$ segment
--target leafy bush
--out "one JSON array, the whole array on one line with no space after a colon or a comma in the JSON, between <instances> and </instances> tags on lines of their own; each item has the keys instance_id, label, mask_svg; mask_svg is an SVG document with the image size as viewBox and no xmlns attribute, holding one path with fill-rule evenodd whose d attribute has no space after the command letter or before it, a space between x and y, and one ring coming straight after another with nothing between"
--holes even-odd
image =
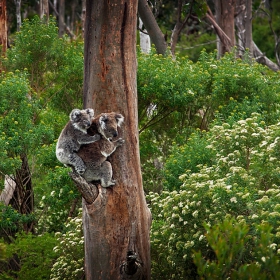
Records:
<instances>
[{"instance_id":1,"label":"leafy bush","mask_svg":"<svg viewBox=\"0 0 280 280\"><path fill-rule=\"evenodd\" d=\"M0 167L1 174L15 174L15 170L19 168L21 164L21 155L28 154L31 150L35 151L39 144L53 137L51 126L45 126L38 122L37 119L40 112L38 101L33 96L26 76L27 75L18 71L15 73L10 72L1 76L0 81L0 93L1 97L0 104L0 128L1 134L0 141L1 149L0 154L1 158Z\"/></svg>"},{"instance_id":2,"label":"leafy bush","mask_svg":"<svg viewBox=\"0 0 280 280\"><path fill-rule=\"evenodd\" d=\"M278 279L279 273L279 256L277 256L277 244L272 242L273 236L271 233L271 228L268 223L264 223L259 226L256 226L250 229L246 222L239 222L234 219L226 219L221 223L213 226L212 228L206 225L205 227L207 231L206 237L209 244L215 253L215 259L211 261L205 260L202 256L201 252L194 254L194 261L197 266L198 273L201 279L225 279L229 278L234 279ZM253 248L254 248L253 258L254 260L247 261L248 248Z\"/></svg>"},{"instance_id":3,"label":"leafy bush","mask_svg":"<svg viewBox=\"0 0 280 280\"><path fill-rule=\"evenodd\" d=\"M190 169L184 159L183 155L178 157L174 155L179 153L178 145L185 155L188 149L185 145L192 134L197 129L208 131L214 122L234 124L237 120L249 118L253 112L261 113L266 124L272 124L279 116L279 98L280 84L278 74L271 72L261 65L253 62L236 59L233 54L228 54L217 61L215 53L209 54L202 52L197 64L184 57L175 60L168 56L164 57L156 54L149 55L143 54L138 54L138 73L137 80L139 99L139 117L141 158L143 165L143 174L146 190L162 190L163 182L170 179L161 174L157 168L155 162L163 166L166 160L169 166L173 159L168 157L171 153L180 164L174 164L172 170L168 167L164 172L165 173L170 169L170 173L174 172L174 178L180 171L175 169ZM178 181L168 189L173 189L179 185Z\"/></svg>"},{"instance_id":4,"label":"leafy bush","mask_svg":"<svg viewBox=\"0 0 280 280\"><path fill-rule=\"evenodd\" d=\"M73 204L75 206L80 200L80 194L77 189L74 185L73 182L68 174L70 170L64 167L57 166L53 169L50 169L47 175L45 176L44 181L37 185L40 201L38 204L38 208L36 212L38 217L38 222L37 229L41 232L47 231L52 232L65 230L64 224L69 216L70 215L77 215L77 211L74 206L74 212L70 213Z\"/></svg>"},{"instance_id":5,"label":"leafy bush","mask_svg":"<svg viewBox=\"0 0 280 280\"><path fill-rule=\"evenodd\" d=\"M82 101L83 63L83 43L78 41L71 42L67 37L59 38L55 19L50 18L49 22L42 22L37 15L31 20L26 19L21 27L21 31L16 34L14 44L11 48L7 50L6 57L2 57L2 65L8 71L13 71L17 70L21 71L25 70L30 75L28 76L32 89L37 93L41 100L44 107L48 104L51 108L56 108L65 112L69 113L74 106L82 107Z\"/></svg>"},{"instance_id":6,"label":"leafy bush","mask_svg":"<svg viewBox=\"0 0 280 280\"><path fill-rule=\"evenodd\" d=\"M6 263L1 263L2 268L0 273L1 279L5 279L9 280L16 279L24 280L37 279L49 279L51 272L52 265L54 261L58 256L58 255L53 249L57 243L57 241L53 235L46 233L43 235L36 236L31 234L18 234L16 239L10 244L6 246ZM18 265L9 267L14 262L10 261L13 260ZM7 269L3 269L4 266Z\"/></svg>"}]
</instances>

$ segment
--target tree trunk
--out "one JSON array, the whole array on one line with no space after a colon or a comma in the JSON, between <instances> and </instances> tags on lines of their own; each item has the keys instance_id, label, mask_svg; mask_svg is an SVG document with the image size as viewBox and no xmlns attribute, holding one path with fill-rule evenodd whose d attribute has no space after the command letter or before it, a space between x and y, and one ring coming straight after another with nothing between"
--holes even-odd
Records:
<instances>
[{"instance_id":1,"label":"tree trunk","mask_svg":"<svg viewBox=\"0 0 280 280\"><path fill-rule=\"evenodd\" d=\"M219 26L224 32L227 35L231 42L231 46L232 48L235 44L235 35L234 22L235 4L235 0L230 0L226 1L220 0L215 0L216 21ZM217 45L218 53L218 57L219 57L223 56L226 52L232 51L230 50L228 45L223 44L223 40L218 40L218 47Z\"/></svg>"},{"instance_id":2,"label":"tree trunk","mask_svg":"<svg viewBox=\"0 0 280 280\"><path fill-rule=\"evenodd\" d=\"M21 20L21 0L16 0L16 11L17 27L17 31L19 32L21 27L21 23L22 25Z\"/></svg>"},{"instance_id":3,"label":"tree trunk","mask_svg":"<svg viewBox=\"0 0 280 280\"><path fill-rule=\"evenodd\" d=\"M150 53L151 48L150 37L147 33L147 31L148 30L144 29L143 23L140 17L139 18L139 25L140 35L139 33L140 39L140 47L141 51L148 54L149 53Z\"/></svg>"},{"instance_id":4,"label":"tree trunk","mask_svg":"<svg viewBox=\"0 0 280 280\"><path fill-rule=\"evenodd\" d=\"M253 45L252 28L252 0L245 0L246 6L245 23L245 48L248 49L250 54L254 53L253 52Z\"/></svg>"},{"instance_id":5,"label":"tree trunk","mask_svg":"<svg viewBox=\"0 0 280 280\"><path fill-rule=\"evenodd\" d=\"M237 29L238 45L238 47L239 53L241 57L243 56L246 49L249 50L250 54L253 55L253 48L252 27L252 2L249 0L238 0L237 3L236 7L237 15L235 20Z\"/></svg>"},{"instance_id":6,"label":"tree trunk","mask_svg":"<svg viewBox=\"0 0 280 280\"><path fill-rule=\"evenodd\" d=\"M82 31L82 35L84 39L84 27L85 23L86 7L86 0L82 0L82 12L81 19Z\"/></svg>"},{"instance_id":7,"label":"tree trunk","mask_svg":"<svg viewBox=\"0 0 280 280\"><path fill-rule=\"evenodd\" d=\"M65 27L65 23L64 19L65 15L65 0L59 0L59 37L62 37L64 35Z\"/></svg>"},{"instance_id":8,"label":"tree trunk","mask_svg":"<svg viewBox=\"0 0 280 280\"><path fill-rule=\"evenodd\" d=\"M218 59L221 55L221 49L223 45L226 51L227 49L228 53L234 45L232 44L231 40L218 24L215 19L208 5L208 10L205 16L206 18L213 26L217 35L217 41ZM219 11L219 7L217 7L218 9L218 13Z\"/></svg>"},{"instance_id":9,"label":"tree trunk","mask_svg":"<svg viewBox=\"0 0 280 280\"><path fill-rule=\"evenodd\" d=\"M165 54L167 49L167 44L165 40L164 36L159 27L151 10L148 4L147 0L138 0L138 12L142 21L143 21L145 28L147 31L150 37L152 42L155 46L158 54Z\"/></svg>"},{"instance_id":10,"label":"tree trunk","mask_svg":"<svg viewBox=\"0 0 280 280\"><path fill-rule=\"evenodd\" d=\"M45 15L47 22L49 18L49 7L48 0L40 0L40 17L42 20Z\"/></svg>"},{"instance_id":11,"label":"tree trunk","mask_svg":"<svg viewBox=\"0 0 280 280\"><path fill-rule=\"evenodd\" d=\"M14 180L16 185L15 188L12 199L10 201L10 205L21 214L26 214L26 215L34 213L34 195L29 166L27 157L24 153L21 157L22 163L21 168L16 171L15 178ZM35 229L34 228L34 222L30 222L23 224L25 232L30 232L34 233Z\"/></svg>"},{"instance_id":12,"label":"tree trunk","mask_svg":"<svg viewBox=\"0 0 280 280\"><path fill-rule=\"evenodd\" d=\"M174 28L172 32L170 46L171 44L171 52L174 57L175 55L175 51L177 43L178 43L179 37L183 29L186 25L189 18L191 16L194 3L194 1L191 1L189 4L189 11L184 20L182 22L182 11L184 7L186 1L178 0L177 17L176 23Z\"/></svg>"},{"instance_id":13,"label":"tree trunk","mask_svg":"<svg viewBox=\"0 0 280 280\"><path fill-rule=\"evenodd\" d=\"M2 46L2 50L1 54L4 55L5 55L7 48L7 15L6 4L6 0L0 0L0 43Z\"/></svg>"},{"instance_id":14,"label":"tree trunk","mask_svg":"<svg viewBox=\"0 0 280 280\"><path fill-rule=\"evenodd\" d=\"M83 222L85 241L85 271L87 280L96 279L112 280L125 279L150 279L150 253L149 234L151 219L151 215L146 203L142 183L139 148L136 71L137 66L136 59L136 38L137 0L119 0L97 1L87 0L86 4L84 70L84 108L91 107L95 109L95 114L114 111L122 114L125 118L125 122L120 133L125 142L109 159L112 165L114 178L117 182L115 186L108 188L102 188L99 184L98 189L92 189L91 185L85 184L84 179L80 186L85 189L83 197Z\"/></svg>"}]
</instances>

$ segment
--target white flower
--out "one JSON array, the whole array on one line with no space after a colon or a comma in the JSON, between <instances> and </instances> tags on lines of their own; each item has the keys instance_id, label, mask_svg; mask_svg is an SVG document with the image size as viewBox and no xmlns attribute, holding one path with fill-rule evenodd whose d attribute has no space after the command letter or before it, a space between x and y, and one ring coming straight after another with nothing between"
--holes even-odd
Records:
<instances>
[{"instance_id":1,"label":"white flower","mask_svg":"<svg viewBox=\"0 0 280 280\"><path fill-rule=\"evenodd\" d=\"M201 241L206 237L204 235L200 235L199 240L200 241Z\"/></svg>"},{"instance_id":2,"label":"white flower","mask_svg":"<svg viewBox=\"0 0 280 280\"><path fill-rule=\"evenodd\" d=\"M266 258L264 257L263 257L260 259L264 262L266 262Z\"/></svg>"},{"instance_id":3,"label":"white flower","mask_svg":"<svg viewBox=\"0 0 280 280\"><path fill-rule=\"evenodd\" d=\"M230 200L231 202L236 203L237 203L237 201L236 197L232 197Z\"/></svg>"},{"instance_id":4,"label":"white flower","mask_svg":"<svg viewBox=\"0 0 280 280\"><path fill-rule=\"evenodd\" d=\"M195 219L196 218L198 217L198 210L197 210L193 212L192 215Z\"/></svg>"}]
</instances>

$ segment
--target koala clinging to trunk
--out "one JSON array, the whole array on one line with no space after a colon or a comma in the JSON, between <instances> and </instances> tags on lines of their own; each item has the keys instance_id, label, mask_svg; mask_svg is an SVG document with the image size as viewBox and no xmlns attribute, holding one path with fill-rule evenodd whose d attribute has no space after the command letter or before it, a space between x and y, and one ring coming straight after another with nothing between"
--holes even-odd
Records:
<instances>
[{"instance_id":1,"label":"koala clinging to trunk","mask_svg":"<svg viewBox=\"0 0 280 280\"><path fill-rule=\"evenodd\" d=\"M101 182L101 186L106 188L110 186L115 185L115 180L112 179L112 167L110 162L106 161L107 157L111 155L115 151L117 147L121 146L125 141L121 138L120 138L113 142L113 138L118 136L118 127L120 127L123 122L124 118L122 115L114 112L109 113L103 113L99 115L93 119L92 124L88 130L88 134L93 135L98 133L101 135L101 139L98 141L87 145L83 145L78 152L78 156L82 159L86 166L86 170L81 176L88 182L100 180Z\"/></svg>"},{"instance_id":2,"label":"koala clinging to trunk","mask_svg":"<svg viewBox=\"0 0 280 280\"><path fill-rule=\"evenodd\" d=\"M82 144L87 144L92 143L100 139L99 133L93 136L88 134L87 131L91 124L94 116L94 110L90 108L83 110L73 109L69 116L70 120L66 125L62 131L58 139L56 147L56 156L59 161L64 164L68 166L72 166L78 174L83 174L86 168L86 167L83 161L77 154Z\"/></svg>"}]
</instances>

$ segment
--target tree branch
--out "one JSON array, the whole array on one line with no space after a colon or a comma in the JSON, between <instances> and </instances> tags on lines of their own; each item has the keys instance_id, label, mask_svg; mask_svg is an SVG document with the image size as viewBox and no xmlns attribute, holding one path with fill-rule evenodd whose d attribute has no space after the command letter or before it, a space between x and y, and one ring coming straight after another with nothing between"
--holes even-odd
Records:
<instances>
[{"instance_id":1,"label":"tree branch","mask_svg":"<svg viewBox=\"0 0 280 280\"><path fill-rule=\"evenodd\" d=\"M167 49L167 44L164 38L164 36L159 27L149 6L146 0L139 0L138 3L138 12L141 19L151 39L151 40L155 46L158 54L165 54Z\"/></svg>"},{"instance_id":2,"label":"tree branch","mask_svg":"<svg viewBox=\"0 0 280 280\"><path fill-rule=\"evenodd\" d=\"M77 37L72 33L74 32L71 32L70 28L67 26L65 22L63 22L63 24L67 33L68 33L71 38L75 39ZM56 16L57 16L58 18L59 14L55 7L51 1L52 0L49 0L49 4L53 10Z\"/></svg>"},{"instance_id":3,"label":"tree branch","mask_svg":"<svg viewBox=\"0 0 280 280\"><path fill-rule=\"evenodd\" d=\"M72 172L70 172L69 175L72 179L77 187L82 196L88 204L92 204L95 200L97 197L99 193L98 188L94 185L90 183L89 184L86 180L76 173Z\"/></svg>"},{"instance_id":4,"label":"tree branch","mask_svg":"<svg viewBox=\"0 0 280 280\"><path fill-rule=\"evenodd\" d=\"M217 34L223 45L224 45L227 52L230 52L233 47L231 40L220 27L217 23L208 5L207 9L208 9L206 14L205 16L208 20L213 26Z\"/></svg>"},{"instance_id":5,"label":"tree branch","mask_svg":"<svg viewBox=\"0 0 280 280\"><path fill-rule=\"evenodd\" d=\"M253 44L253 54L257 62L267 66L269 68L274 71L279 71L280 69L280 68L277 64L273 62L264 55L260 50L255 43L254 41Z\"/></svg>"}]
</instances>

